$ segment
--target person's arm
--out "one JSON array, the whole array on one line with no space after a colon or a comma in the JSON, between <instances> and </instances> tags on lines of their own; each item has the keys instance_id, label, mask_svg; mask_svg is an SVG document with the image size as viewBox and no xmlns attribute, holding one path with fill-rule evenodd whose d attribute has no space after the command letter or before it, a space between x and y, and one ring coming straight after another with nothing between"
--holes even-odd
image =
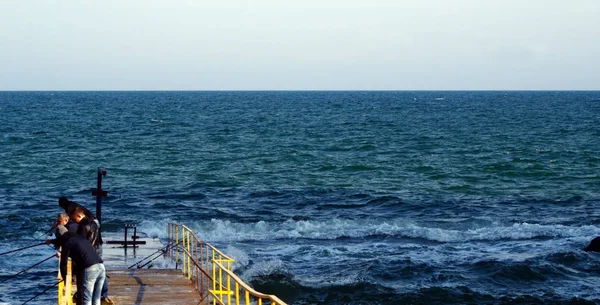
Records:
<instances>
[{"instance_id":1,"label":"person's arm","mask_svg":"<svg viewBox=\"0 0 600 305\"><path fill-rule=\"evenodd\" d=\"M49 240L45 240L44 243L50 245L48 244L53 244L54 246L58 246L58 242L57 239L51 239Z\"/></svg>"}]
</instances>

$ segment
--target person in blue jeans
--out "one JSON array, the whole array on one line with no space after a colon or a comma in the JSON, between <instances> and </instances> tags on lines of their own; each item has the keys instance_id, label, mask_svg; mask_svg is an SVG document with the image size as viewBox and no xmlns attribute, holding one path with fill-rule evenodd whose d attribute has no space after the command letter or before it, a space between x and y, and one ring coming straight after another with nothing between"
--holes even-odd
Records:
<instances>
[{"instance_id":1,"label":"person in blue jeans","mask_svg":"<svg viewBox=\"0 0 600 305\"><path fill-rule=\"evenodd\" d=\"M80 206L75 206L71 211L71 219L78 225L77 234L81 235L87 238L96 250L97 253L100 253L99 248L102 243L99 227L100 226L98 221L87 214L86 209ZM114 305L115 303L109 298L108 293L108 276L104 282L102 289L101 304L104 305Z\"/></svg>"},{"instance_id":2,"label":"person in blue jeans","mask_svg":"<svg viewBox=\"0 0 600 305\"><path fill-rule=\"evenodd\" d=\"M101 299L101 291L106 277L105 268L102 260L90 242L84 237L72 232L67 232L60 236L57 243L61 246L60 259L60 271L64 280L66 278L68 257L75 263L75 273L77 277L77 290L84 293L78 293L77 302L78 305L100 305Z\"/></svg>"}]
</instances>

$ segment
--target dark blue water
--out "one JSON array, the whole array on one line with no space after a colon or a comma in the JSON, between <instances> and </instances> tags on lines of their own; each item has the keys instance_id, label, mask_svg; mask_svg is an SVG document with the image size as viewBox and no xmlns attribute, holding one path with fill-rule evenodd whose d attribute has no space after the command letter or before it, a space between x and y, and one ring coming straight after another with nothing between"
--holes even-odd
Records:
<instances>
[{"instance_id":1,"label":"dark blue water","mask_svg":"<svg viewBox=\"0 0 600 305\"><path fill-rule=\"evenodd\" d=\"M98 165L108 169L103 186L110 192L103 209L103 230L116 232L131 221L151 236L165 237L167 222L182 222L238 260L235 271L260 291L277 294L290 304L600 304L600 255L581 251L591 239L600 234L600 92L421 92L0 92L0 253L40 241L58 213L57 198L63 195L94 209L93 189ZM20 304L54 283L57 261L51 260L15 279L0 284L0 304ZM51 248L36 248L0 257L0 281L53 254ZM55 304L55 290L34 300L38 304Z\"/></svg>"}]
</instances>

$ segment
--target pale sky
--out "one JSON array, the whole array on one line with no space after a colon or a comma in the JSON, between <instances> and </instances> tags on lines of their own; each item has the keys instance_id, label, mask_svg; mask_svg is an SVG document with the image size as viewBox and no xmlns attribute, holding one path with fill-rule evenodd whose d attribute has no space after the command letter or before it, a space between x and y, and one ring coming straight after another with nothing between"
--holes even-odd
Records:
<instances>
[{"instance_id":1,"label":"pale sky","mask_svg":"<svg viewBox=\"0 0 600 305\"><path fill-rule=\"evenodd\" d=\"M259 0L102 0L0 0L0 90L600 90L600 0Z\"/></svg>"}]
</instances>

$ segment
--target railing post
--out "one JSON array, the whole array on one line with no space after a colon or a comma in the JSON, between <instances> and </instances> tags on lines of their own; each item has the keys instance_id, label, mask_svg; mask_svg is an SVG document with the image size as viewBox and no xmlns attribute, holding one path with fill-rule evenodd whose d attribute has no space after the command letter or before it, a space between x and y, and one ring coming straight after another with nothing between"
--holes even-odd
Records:
<instances>
[{"instance_id":1,"label":"railing post","mask_svg":"<svg viewBox=\"0 0 600 305\"><path fill-rule=\"evenodd\" d=\"M73 305L72 294L72 272L71 274L72 266L71 259L69 259L66 266L67 270L66 278L63 279L60 270L60 264L59 267L57 280L60 281L58 285L58 305Z\"/></svg>"},{"instance_id":2,"label":"railing post","mask_svg":"<svg viewBox=\"0 0 600 305\"><path fill-rule=\"evenodd\" d=\"M187 252L187 246L186 242L187 238L187 233L182 225L182 249L184 250L182 253L182 261L183 259L182 266L182 272L187 278L187 256L185 252L186 250Z\"/></svg>"},{"instance_id":3,"label":"railing post","mask_svg":"<svg viewBox=\"0 0 600 305\"><path fill-rule=\"evenodd\" d=\"M235 285L235 295L236 305L240 305L239 290L239 284L236 280Z\"/></svg>"},{"instance_id":4,"label":"railing post","mask_svg":"<svg viewBox=\"0 0 600 305\"><path fill-rule=\"evenodd\" d=\"M59 275L57 279L59 281L58 288L57 293L58 291L58 305L65 305L63 296L64 292L64 281L62 281L62 277L60 275L60 266L59 268Z\"/></svg>"},{"instance_id":5,"label":"railing post","mask_svg":"<svg viewBox=\"0 0 600 305\"><path fill-rule=\"evenodd\" d=\"M187 252L187 241L189 237L187 230L182 226L183 246L182 244L183 248L184 249L187 253L186 253L182 252L183 266L183 270L182 268L183 273L186 277L189 276L188 270L189 266L189 262L188 257L190 256L186 254L190 252Z\"/></svg>"},{"instance_id":6,"label":"railing post","mask_svg":"<svg viewBox=\"0 0 600 305\"><path fill-rule=\"evenodd\" d=\"M212 249L212 261L211 259L212 264L212 268L213 284L213 291L216 291L217 283L216 276L215 257L215 251L216 250ZM216 304L216 299L217 298L213 297L213 304Z\"/></svg>"},{"instance_id":7,"label":"railing post","mask_svg":"<svg viewBox=\"0 0 600 305\"><path fill-rule=\"evenodd\" d=\"M190 253L191 253L189 245L191 236L189 231L187 229L186 232L186 247L187 253L186 257L187 263L187 269L186 269L188 281L191 277L190 278L191 265L190 267L191 260Z\"/></svg>"},{"instance_id":8,"label":"railing post","mask_svg":"<svg viewBox=\"0 0 600 305\"><path fill-rule=\"evenodd\" d=\"M188 279L191 279L191 262L192 258L191 256L193 252L192 253L190 238L191 240L191 234L188 230L187 235L188 235L187 242L188 256L187 258L188 262L187 267L188 265Z\"/></svg>"},{"instance_id":9,"label":"railing post","mask_svg":"<svg viewBox=\"0 0 600 305\"><path fill-rule=\"evenodd\" d=\"M170 251L171 239L171 223L168 223L167 226L167 249L166 253L165 253L167 257L170 257Z\"/></svg>"},{"instance_id":10,"label":"railing post","mask_svg":"<svg viewBox=\"0 0 600 305\"><path fill-rule=\"evenodd\" d=\"M182 272L186 277L187 268L186 262L187 263L185 252L187 250L186 247L186 233L182 225L181 229L182 241L182 249L185 251L182 251Z\"/></svg>"},{"instance_id":11,"label":"railing post","mask_svg":"<svg viewBox=\"0 0 600 305\"><path fill-rule=\"evenodd\" d=\"M197 271L194 273L196 285L196 290L197 288L199 292L200 290L200 284L198 280L200 277L200 269L199 271L197 266L194 270ZM194 255L196 258L196 263L198 263L198 266L203 266L202 265L200 265L200 261L198 259L198 240L194 241L195 245L196 244L194 247L196 250L196 254Z\"/></svg>"},{"instance_id":12,"label":"railing post","mask_svg":"<svg viewBox=\"0 0 600 305\"><path fill-rule=\"evenodd\" d=\"M226 279L227 277L227 284L228 300L228 304L231 304L231 293L229 293L231 290L231 278L228 272ZM230 270L231 270L230 264L230 260L227 260L227 269Z\"/></svg>"},{"instance_id":13,"label":"railing post","mask_svg":"<svg viewBox=\"0 0 600 305\"><path fill-rule=\"evenodd\" d=\"M65 302L69 305L73 305L72 290L72 263L71 259L68 259L67 266L67 270L66 281L65 286L66 284L65 295L66 293L67 302Z\"/></svg>"},{"instance_id":14,"label":"railing post","mask_svg":"<svg viewBox=\"0 0 600 305\"><path fill-rule=\"evenodd\" d=\"M175 230L176 232L175 239L175 246L176 248L179 243L179 230L176 226ZM176 265L176 270L177 268L177 264L179 260L179 251L175 249L175 253L176 257L175 261Z\"/></svg>"}]
</instances>

